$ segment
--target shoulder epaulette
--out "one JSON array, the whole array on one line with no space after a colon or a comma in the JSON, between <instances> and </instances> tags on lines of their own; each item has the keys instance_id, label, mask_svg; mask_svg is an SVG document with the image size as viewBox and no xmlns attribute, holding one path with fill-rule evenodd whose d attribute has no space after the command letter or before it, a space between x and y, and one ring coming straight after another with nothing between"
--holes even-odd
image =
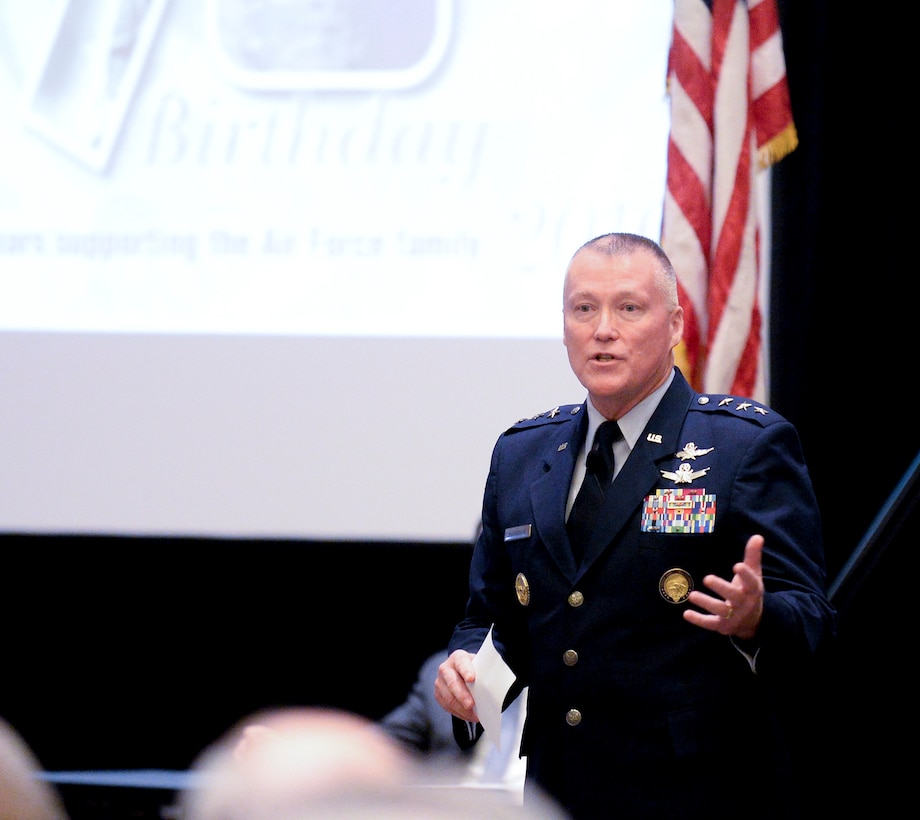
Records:
<instances>
[{"instance_id":1,"label":"shoulder epaulette","mask_svg":"<svg viewBox=\"0 0 920 820\"><path fill-rule=\"evenodd\" d=\"M784 420L783 417L770 408L751 399L721 394L702 394L697 396L692 409L723 413L733 416L759 422L763 427L775 422Z\"/></svg>"},{"instance_id":2,"label":"shoulder epaulette","mask_svg":"<svg viewBox=\"0 0 920 820\"><path fill-rule=\"evenodd\" d=\"M577 405L567 405L557 406L549 410L530 417L519 419L515 424L508 428L508 432L532 428L568 420L582 411L583 405L579 404Z\"/></svg>"}]
</instances>

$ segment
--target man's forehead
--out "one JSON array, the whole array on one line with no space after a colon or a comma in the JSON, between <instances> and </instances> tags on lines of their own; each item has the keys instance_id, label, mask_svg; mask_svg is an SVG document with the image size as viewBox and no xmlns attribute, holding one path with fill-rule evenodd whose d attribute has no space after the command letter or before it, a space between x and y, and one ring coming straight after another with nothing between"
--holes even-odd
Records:
<instances>
[{"instance_id":1,"label":"man's forehead","mask_svg":"<svg viewBox=\"0 0 920 820\"><path fill-rule=\"evenodd\" d=\"M650 279L638 277L628 273L618 274L612 273L608 276L593 276L569 278L566 285L566 298L605 298L613 296L618 297L634 295L638 296L648 294L652 283Z\"/></svg>"}]
</instances>

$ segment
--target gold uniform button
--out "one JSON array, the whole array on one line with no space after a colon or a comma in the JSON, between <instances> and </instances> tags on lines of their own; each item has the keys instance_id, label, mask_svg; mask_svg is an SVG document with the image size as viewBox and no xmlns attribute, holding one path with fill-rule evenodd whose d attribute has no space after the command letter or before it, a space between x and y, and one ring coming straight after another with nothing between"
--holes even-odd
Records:
<instances>
[{"instance_id":1,"label":"gold uniform button","mask_svg":"<svg viewBox=\"0 0 920 820\"><path fill-rule=\"evenodd\" d=\"M566 721L568 725L573 726L577 726L581 722L582 716L579 710L575 709L570 709L566 714Z\"/></svg>"},{"instance_id":2,"label":"gold uniform button","mask_svg":"<svg viewBox=\"0 0 920 820\"><path fill-rule=\"evenodd\" d=\"M577 651L570 649L563 652L563 661L566 666L572 666L576 665L579 659Z\"/></svg>"},{"instance_id":3,"label":"gold uniform button","mask_svg":"<svg viewBox=\"0 0 920 820\"><path fill-rule=\"evenodd\" d=\"M581 606L584 602L584 596L581 592L576 590L569 594L568 599L569 605L576 608Z\"/></svg>"}]
</instances>

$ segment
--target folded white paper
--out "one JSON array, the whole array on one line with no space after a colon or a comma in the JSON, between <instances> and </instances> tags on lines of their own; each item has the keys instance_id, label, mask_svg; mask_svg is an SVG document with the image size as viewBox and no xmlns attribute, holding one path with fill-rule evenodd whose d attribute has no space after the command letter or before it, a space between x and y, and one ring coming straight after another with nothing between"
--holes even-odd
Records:
<instances>
[{"instance_id":1,"label":"folded white paper","mask_svg":"<svg viewBox=\"0 0 920 820\"><path fill-rule=\"evenodd\" d=\"M485 733L497 749L501 750L501 730L502 706L509 690L514 682L515 676L495 647L491 627L473 662L477 677L469 687L474 698L476 711Z\"/></svg>"}]
</instances>

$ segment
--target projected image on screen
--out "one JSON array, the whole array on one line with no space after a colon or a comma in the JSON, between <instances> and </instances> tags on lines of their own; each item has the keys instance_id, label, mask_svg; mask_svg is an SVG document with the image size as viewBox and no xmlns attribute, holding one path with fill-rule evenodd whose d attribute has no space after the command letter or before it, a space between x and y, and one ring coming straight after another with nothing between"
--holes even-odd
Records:
<instances>
[{"instance_id":1,"label":"projected image on screen","mask_svg":"<svg viewBox=\"0 0 920 820\"><path fill-rule=\"evenodd\" d=\"M97 0L57 4L61 13L43 17L29 4L6 3L3 27L23 77L39 77L37 84L17 87L7 66L3 216L4 288L0 325L13 328L121 331L403 335L556 336L559 323L545 300L554 298L560 266L577 242L617 224L656 234L660 220L666 120L662 63L667 27L633 3L403 2L256 3L233 0L168 4ZM106 77L119 55L133 71L107 98ZM446 309L433 316L422 308L445 287L452 293ZM327 307L349 293L349 320ZM634 36L644 17L658 43ZM105 169L93 167L94 149L107 145ZM504 305L523 296L527 302L510 317ZM18 27L32 31L31 45L14 35ZM18 24L37 14L45 24Z\"/></svg>"},{"instance_id":2,"label":"projected image on screen","mask_svg":"<svg viewBox=\"0 0 920 820\"><path fill-rule=\"evenodd\" d=\"M421 83L440 63L452 33L452 0L393 0L387 3L370 3L359 0L326 0L322 2L248 2L244 0L212 0L208 22L216 56L224 61L223 70L229 72L239 86L276 90L280 88L328 90L338 88L365 90L376 88L406 88Z\"/></svg>"},{"instance_id":3,"label":"projected image on screen","mask_svg":"<svg viewBox=\"0 0 920 820\"><path fill-rule=\"evenodd\" d=\"M494 412L455 455L471 461L459 510L436 516L453 538L472 530L489 446L503 426L545 407L517 405L552 392L550 401L579 400L561 350L560 281L568 257L581 242L614 228L658 236L664 188L668 119L665 80L672 2L507 0L331 0L309 3L248 0L40 0L0 4L0 333L95 335L113 344L104 368L117 375L129 336L142 338L160 358L172 339L210 339L341 340L348 347L363 338L362 364L401 392L388 403L414 407L424 420L446 412L432 395L427 369L457 362L449 411L479 416L482 401ZM337 528L304 503L254 510L244 523L213 522L216 514L163 515L166 520L105 520L86 497L77 520L68 515L51 526L336 533ZM407 489L405 501L390 497L372 525L346 515L357 533L439 536L439 524L410 523L425 469L415 465L410 480L380 482ZM175 396L187 418L205 417L180 371L191 359L183 355L147 376L173 380L148 390ZM334 396L346 408L353 401L301 347L283 367L308 376L310 396ZM559 357L541 367L507 348L524 340L552 344ZM485 362L451 346L434 364L432 340L482 341ZM163 470L190 483L184 494L208 506L179 456ZM419 354L393 361L387 342L423 341ZM237 357L232 389L251 389L252 375ZM247 478L225 479L231 496L253 497ZM311 445L311 481L330 472ZM249 437L262 437L261 424L236 424ZM96 452L115 454L116 444L103 438ZM293 476L280 470L278 480L289 488ZM234 413L232 393L220 412ZM248 452L239 473L252 472Z\"/></svg>"}]
</instances>

